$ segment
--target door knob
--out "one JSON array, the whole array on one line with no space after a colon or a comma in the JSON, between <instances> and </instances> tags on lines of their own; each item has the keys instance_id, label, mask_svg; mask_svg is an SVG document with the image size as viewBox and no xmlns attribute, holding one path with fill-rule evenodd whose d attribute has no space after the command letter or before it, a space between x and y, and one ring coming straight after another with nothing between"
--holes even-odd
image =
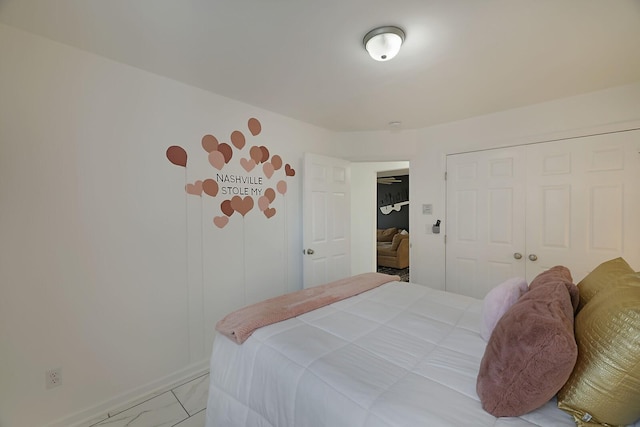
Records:
<instances>
[{"instance_id":1,"label":"door knob","mask_svg":"<svg viewBox=\"0 0 640 427\"><path fill-rule=\"evenodd\" d=\"M513 257L517 260L518 260L522 258L522 254L517 252L513 254Z\"/></svg>"},{"instance_id":2,"label":"door knob","mask_svg":"<svg viewBox=\"0 0 640 427\"><path fill-rule=\"evenodd\" d=\"M528 257L529 260L532 261L536 261L538 259L537 255L534 254L530 254Z\"/></svg>"},{"instance_id":3,"label":"door knob","mask_svg":"<svg viewBox=\"0 0 640 427\"><path fill-rule=\"evenodd\" d=\"M312 249L307 249L306 253L309 255L313 255L314 254L314 250Z\"/></svg>"}]
</instances>

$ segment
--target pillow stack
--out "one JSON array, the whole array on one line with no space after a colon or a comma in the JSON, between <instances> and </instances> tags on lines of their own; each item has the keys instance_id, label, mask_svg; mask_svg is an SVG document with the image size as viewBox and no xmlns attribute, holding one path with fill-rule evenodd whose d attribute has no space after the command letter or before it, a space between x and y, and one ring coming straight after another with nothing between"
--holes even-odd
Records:
<instances>
[{"instance_id":1,"label":"pillow stack","mask_svg":"<svg viewBox=\"0 0 640 427\"><path fill-rule=\"evenodd\" d=\"M578 347L578 359L573 373L558 394L558 406L573 415L578 426L605 425L624 425L634 423L640 416L640 273L635 273L621 257L600 265L579 283L581 309L575 319L575 335Z\"/></svg>"},{"instance_id":2,"label":"pillow stack","mask_svg":"<svg viewBox=\"0 0 640 427\"><path fill-rule=\"evenodd\" d=\"M497 323L487 344L478 375L476 389L484 409L495 416L520 416L545 404L558 392L568 379L575 365L578 351L574 336L574 313L579 301L578 288L573 284L570 272L566 267L558 266L539 274L529 286L529 290L510 307Z\"/></svg>"}]
</instances>

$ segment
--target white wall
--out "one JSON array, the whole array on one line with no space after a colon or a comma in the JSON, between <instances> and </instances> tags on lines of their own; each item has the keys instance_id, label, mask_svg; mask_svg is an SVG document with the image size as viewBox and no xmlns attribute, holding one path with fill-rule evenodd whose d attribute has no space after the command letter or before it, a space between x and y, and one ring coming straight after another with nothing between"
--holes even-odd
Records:
<instances>
[{"instance_id":1,"label":"white wall","mask_svg":"<svg viewBox=\"0 0 640 427\"><path fill-rule=\"evenodd\" d=\"M410 177L411 268L411 281L436 287L443 288L445 277L445 257L444 236L446 232L445 209L446 186L444 179L447 154L496 147L524 144L607 131L640 127L640 83L629 85L516 109L418 130L414 138L413 132L407 132L405 145L394 144L390 134L381 132L377 138L369 133L353 133L348 135L354 144L342 144L342 155L352 160L380 160L374 153L389 153L392 146L397 156L407 154L411 164ZM436 235L425 232L439 218L443 220L441 234ZM428 203L433 204L433 215L423 215L421 205ZM401 136L393 135L397 140Z\"/></svg>"},{"instance_id":2,"label":"white wall","mask_svg":"<svg viewBox=\"0 0 640 427\"><path fill-rule=\"evenodd\" d=\"M216 321L235 307L301 287L301 161L304 150L334 156L335 136L330 132L0 25L0 422L2 427L54 425L67 426L90 415L95 415L206 366ZM288 192L271 203L278 213L269 220L256 207L243 218L236 212L223 230L213 225L212 218L220 215L221 198L186 196L184 184L215 175L200 142L203 135L210 133L227 143L233 130L243 130L248 143L225 168L225 172L244 174L237 160L247 156L250 145L263 145L296 168L297 175L287 178L278 170L272 181L287 179ZM164 153L170 145L182 145L189 154L187 169L170 164ZM63 386L45 391L44 373L47 369L62 367ZM247 130L247 119L256 117L262 122L262 133L254 138Z\"/></svg>"},{"instance_id":3,"label":"white wall","mask_svg":"<svg viewBox=\"0 0 640 427\"><path fill-rule=\"evenodd\" d=\"M375 235L377 219L377 184L376 180L378 172L410 168L408 160L403 162L373 162L351 163L351 256L352 274L376 271L377 266L376 257L376 242Z\"/></svg>"}]
</instances>

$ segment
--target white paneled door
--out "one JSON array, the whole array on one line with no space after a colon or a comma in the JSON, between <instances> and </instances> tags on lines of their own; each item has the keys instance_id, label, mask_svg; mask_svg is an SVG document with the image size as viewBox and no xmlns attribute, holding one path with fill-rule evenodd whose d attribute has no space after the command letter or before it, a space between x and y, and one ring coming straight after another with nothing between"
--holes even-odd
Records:
<instances>
[{"instance_id":1,"label":"white paneled door","mask_svg":"<svg viewBox=\"0 0 640 427\"><path fill-rule=\"evenodd\" d=\"M629 131L536 145L527 148L527 233L526 242L527 254L537 256L537 262L528 261L527 278L529 282L542 271L555 265L568 266L576 283L603 261L622 256L636 269L640 269L640 168L640 131Z\"/></svg>"},{"instance_id":2,"label":"white paneled door","mask_svg":"<svg viewBox=\"0 0 640 427\"><path fill-rule=\"evenodd\" d=\"M349 276L350 272L350 177L349 161L309 153L305 153L303 173L303 272L305 288L325 283Z\"/></svg>"},{"instance_id":3,"label":"white paneled door","mask_svg":"<svg viewBox=\"0 0 640 427\"><path fill-rule=\"evenodd\" d=\"M496 284L509 277L525 276L524 252L526 235L523 220L525 216L525 153L523 148L498 149L448 156L447 161L446 265L446 290L481 298Z\"/></svg>"},{"instance_id":4,"label":"white paneled door","mask_svg":"<svg viewBox=\"0 0 640 427\"><path fill-rule=\"evenodd\" d=\"M576 283L602 261L622 255L634 268L640 268L640 223L637 213L640 208L640 131L628 131L524 146L447 156L446 290L482 298L493 287L507 278L517 276L525 277L529 282L542 271L555 265L568 266Z\"/></svg>"}]
</instances>

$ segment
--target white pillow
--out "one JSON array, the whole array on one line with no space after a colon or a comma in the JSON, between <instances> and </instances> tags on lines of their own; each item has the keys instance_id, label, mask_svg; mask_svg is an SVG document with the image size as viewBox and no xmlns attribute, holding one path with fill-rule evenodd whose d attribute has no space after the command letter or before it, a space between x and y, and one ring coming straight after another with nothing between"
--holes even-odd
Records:
<instances>
[{"instance_id":1,"label":"white pillow","mask_svg":"<svg viewBox=\"0 0 640 427\"><path fill-rule=\"evenodd\" d=\"M482 319L480 333L484 340L488 341L497 323L506 311L528 290L526 279L517 277L511 278L493 288L484 298L482 310Z\"/></svg>"}]
</instances>

